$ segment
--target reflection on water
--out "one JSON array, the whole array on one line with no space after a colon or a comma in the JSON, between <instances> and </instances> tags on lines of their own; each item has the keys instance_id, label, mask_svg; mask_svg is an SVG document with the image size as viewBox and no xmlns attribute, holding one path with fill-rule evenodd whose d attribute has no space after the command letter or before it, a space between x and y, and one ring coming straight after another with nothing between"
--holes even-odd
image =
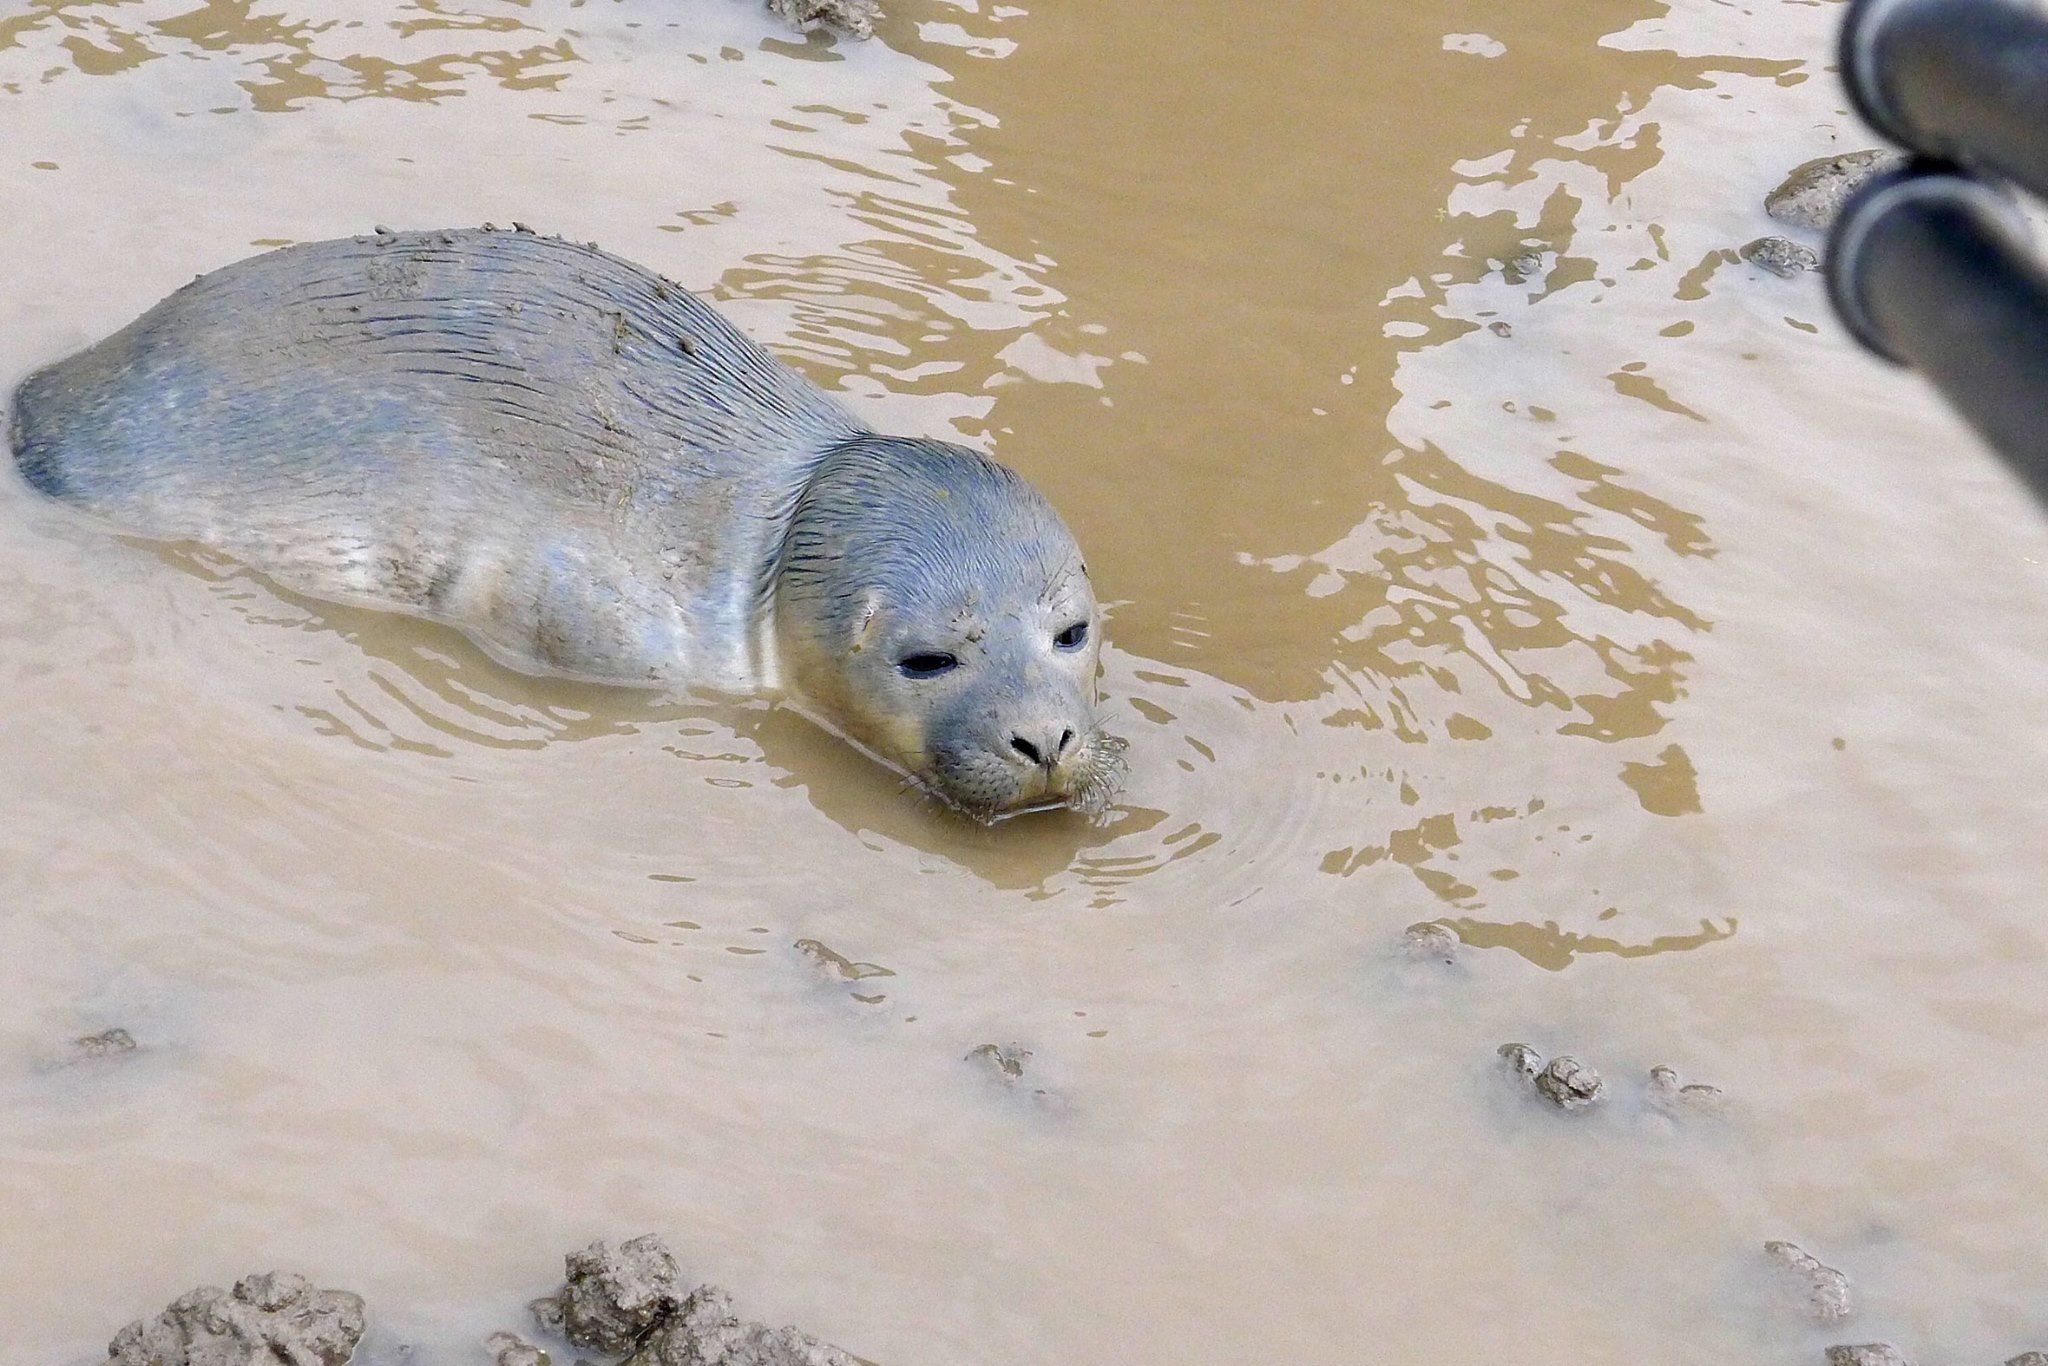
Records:
<instances>
[{"instance_id":1,"label":"reflection on water","mask_svg":"<svg viewBox=\"0 0 2048 1366\"><path fill-rule=\"evenodd\" d=\"M522 221L601 244L688 283L882 426L980 442L1032 477L1075 526L1111 614L1103 688L1134 772L1111 817L966 826L785 708L526 680L432 625L299 599L219 558L104 535L9 489L0 501L0 886L21 978L0 1019L0 1315L37 1359L81 1360L126 1317L190 1285L285 1261L366 1293L397 1336L442 1349L512 1323L562 1247L657 1226L755 1312L796 1320L880 1361L1815 1360L1819 1340L1766 1305L1746 1259L1765 1237L1802 1238L1854 1265L1870 1329L1957 1361L2038 1348L2048 1165L2011 1052L2040 1033L2038 932L2048 538L1927 405L1840 348L1813 289L1756 275L1732 255L1775 173L1850 137L1824 69L1831 6L1361 7L905 4L861 47L775 32L752 0L46 1L0 18L0 384L117 326L192 274L266 246L395 225ZM1589 1125L1550 1126L1494 1089L1493 1047L1516 1037L1590 1055L1621 1099ZM1736 1113L1712 1135L1637 1123L1635 1078L1661 1062L1728 1088ZM1026 1046L1058 1114L976 1088L970 1049ZM1449 924L1473 952L1441 975L1387 969L1388 946L1415 920ZM38 1068L53 1042L120 1024L144 1046L118 1069Z\"/></svg>"},{"instance_id":2,"label":"reflection on water","mask_svg":"<svg viewBox=\"0 0 2048 1366\"><path fill-rule=\"evenodd\" d=\"M308 101L388 98L429 103L461 94L466 83L479 77L513 91L554 90L579 57L568 35L549 36L515 16L516 6L487 4L468 9L422 0L400 6L389 19L365 20L360 6L343 3L279 6L263 0L232 0L111 6L100 0L33 0L27 13L0 20L0 52L11 46L58 61L40 75L44 83L71 72L89 76L115 75L165 57L217 54L234 68L245 99L207 112L228 113L243 107L271 113L304 109ZM490 35L496 46L476 47L481 35Z\"/></svg>"}]
</instances>

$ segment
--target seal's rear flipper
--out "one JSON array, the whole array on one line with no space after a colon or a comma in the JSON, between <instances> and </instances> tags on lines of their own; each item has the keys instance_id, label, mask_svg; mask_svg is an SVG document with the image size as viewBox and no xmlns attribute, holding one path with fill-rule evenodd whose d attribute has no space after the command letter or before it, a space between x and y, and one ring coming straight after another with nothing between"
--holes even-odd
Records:
<instances>
[{"instance_id":1,"label":"seal's rear flipper","mask_svg":"<svg viewBox=\"0 0 2048 1366\"><path fill-rule=\"evenodd\" d=\"M71 492L60 471L53 443L33 439L31 433L32 425L22 407L22 396L17 394L9 424L9 449L22 476L35 489L47 496L60 499L68 498Z\"/></svg>"}]
</instances>

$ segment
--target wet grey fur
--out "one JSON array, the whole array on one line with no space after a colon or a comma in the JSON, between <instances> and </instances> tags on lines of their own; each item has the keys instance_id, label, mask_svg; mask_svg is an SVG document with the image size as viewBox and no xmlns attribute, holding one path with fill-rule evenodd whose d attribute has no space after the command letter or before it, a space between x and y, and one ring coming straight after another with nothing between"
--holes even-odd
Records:
<instances>
[{"instance_id":1,"label":"wet grey fur","mask_svg":"<svg viewBox=\"0 0 2048 1366\"><path fill-rule=\"evenodd\" d=\"M1102 809L1121 769L1117 742L1101 735L1094 716L1099 615L1080 552L1056 512L1014 472L959 445L878 435L679 286L598 249L518 231L461 230L378 234L277 250L202 276L102 343L31 376L16 394L10 442L23 475L43 492L147 537L204 542L309 595L403 610L455 626L508 666L603 681L738 693L784 691L952 804L984 818L1039 803ZM913 684L897 674L906 654L931 649L960 660L947 678ZM1085 644L1055 647L1054 636L1078 623Z\"/></svg>"},{"instance_id":2,"label":"wet grey fur","mask_svg":"<svg viewBox=\"0 0 2048 1366\"><path fill-rule=\"evenodd\" d=\"M45 491L139 533L208 543L306 592L404 608L458 625L505 662L616 681L695 683L741 691L757 674L749 631L795 488L829 450L869 433L859 422L687 292L603 251L533 234L473 230L381 235L284 248L200 277L109 339L29 378L16 396L12 444L24 475ZM712 496L731 506L720 535L674 533L673 505Z\"/></svg>"}]
</instances>

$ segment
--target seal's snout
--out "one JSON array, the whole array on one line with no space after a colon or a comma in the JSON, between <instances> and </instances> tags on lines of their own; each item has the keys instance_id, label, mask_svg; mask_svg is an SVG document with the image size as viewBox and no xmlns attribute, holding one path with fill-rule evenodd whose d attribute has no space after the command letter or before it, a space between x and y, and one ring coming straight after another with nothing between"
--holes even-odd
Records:
<instances>
[{"instance_id":1,"label":"seal's snout","mask_svg":"<svg viewBox=\"0 0 2048 1366\"><path fill-rule=\"evenodd\" d=\"M1011 750L1020 756L1028 766L1044 768L1049 771L1055 770L1073 749L1075 733L1071 726L1062 727L1056 738L1047 738L1044 732L1035 740L1023 732L1014 733L1009 741Z\"/></svg>"},{"instance_id":2,"label":"seal's snout","mask_svg":"<svg viewBox=\"0 0 2048 1366\"><path fill-rule=\"evenodd\" d=\"M982 725L940 722L934 727L937 737L922 768L928 789L976 820L990 821L1021 812L1067 807L1092 815L1104 812L1119 786L1123 770L1122 742L1103 734L1085 702L1075 697L1073 713L1062 719L1023 724L985 717Z\"/></svg>"},{"instance_id":3,"label":"seal's snout","mask_svg":"<svg viewBox=\"0 0 2048 1366\"><path fill-rule=\"evenodd\" d=\"M1066 806L1092 815L1106 811L1123 775L1122 742L1103 734L1091 677L1072 677L1070 671L1015 666L991 671L990 685L967 695L952 718L936 718L932 733L939 738L928 769L940 794L964 811L985 820L1026 811Z\"/></svg>"}]
</instances>

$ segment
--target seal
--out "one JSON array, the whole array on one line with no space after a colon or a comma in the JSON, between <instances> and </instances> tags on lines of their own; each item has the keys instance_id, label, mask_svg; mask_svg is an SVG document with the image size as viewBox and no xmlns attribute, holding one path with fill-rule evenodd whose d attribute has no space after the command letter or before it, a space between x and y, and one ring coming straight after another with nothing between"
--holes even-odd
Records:
<instances>
[{"instance_id":1,"label":"seal","mask_svg":"<svg viewBox=\"0 0 2048 1366\"><path fill-rule=\"evenodd\" d=\"M1009 468L958 444L877 434L679 285L594 247L514 230L378 233L275 250L199 277L107 340L30 376L15 393L9 443L21 474L41 492L145 537L205 543L309 596L403 611L455 626L508 668L603 682L783 698L977 820L1050 805L1102 811L1122 773L1121 742L1103 733L1096 714L1101 617L1081 550L1047 500Z\"/></svg>"}]
</instances>

